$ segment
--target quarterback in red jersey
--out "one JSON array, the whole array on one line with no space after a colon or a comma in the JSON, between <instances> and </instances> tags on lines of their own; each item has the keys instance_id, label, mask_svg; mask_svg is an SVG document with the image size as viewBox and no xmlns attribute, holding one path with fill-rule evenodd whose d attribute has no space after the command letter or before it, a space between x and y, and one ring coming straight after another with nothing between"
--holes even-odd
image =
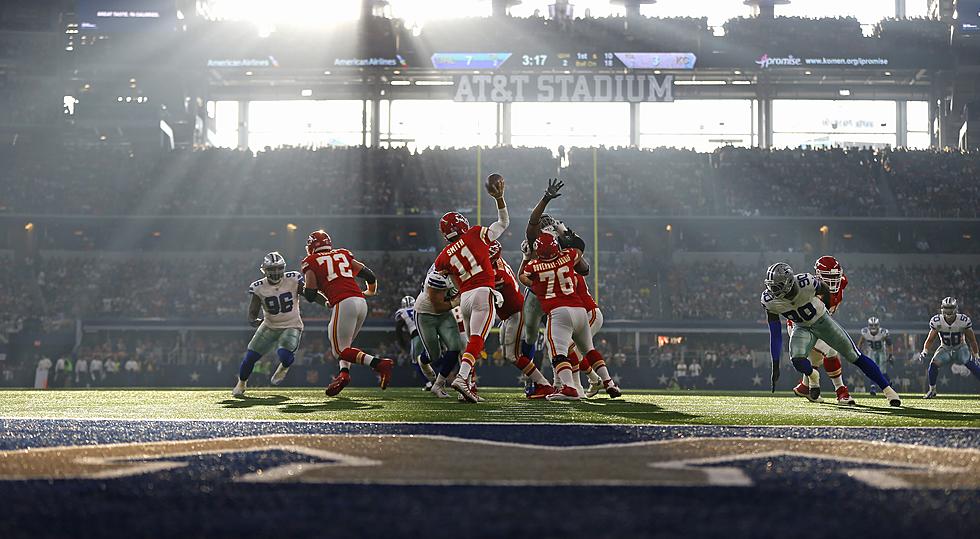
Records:
<instances>
[{"instance_id":1,"label":"quarterback in red jersey","mask_svg":"<svg viewBox=\"0 0 980 539\"><path fill-rule=\"evenodd\" d=\"M850 405L855 403L842 379L842 368L839 353L822 340L818 340L809 356L810 362L815 366L821 363L834 384L838 403ZM819 258L816 262L814 267L815 273L827 286L831 294L830 302L826 307L830 313L834 314L843 300L843 294L848 282L841 265L835 257L827 255ZM815 375L810 382L804 378L793 390L795 394L802 397L809 398L809 387L811 383L820 383ZM787 320L788 331L792 336L793 326L792 320Z\"/></svg>"},{"instance_id":2,"label":"quarterback in red jersey","mask_svg":"<svg viewBox=\"0 0 980 539\"><path fill-rule=\"evenodd\" d=\"M585 358L590 364L597 365L605 362L593 345L587 312L576 289L578 282L574 268L581 257L581 251L573 248L562 250L555 235L543 231L534 242L535 258L522 265L520 273L520 281L531 289L540 302L542 309L547 315L547 343L556 375L563 387L560 391L548 396L548 400L579 400L580 396L573 384L571 365L567 355L572 343L585 353Z\"/></svg>"},{"instance_id":3,"label":"quarterback in red jersey","mask_svg":"<svg viewBox=\"0 0 980 539\"><path fill-rule=\"evenodd\" d=\"M497 310L497 315L501 320L499 336L501 349L505 358L513 364L536 385L534 391L527 396L531 399L540 399L555 392L554 388L535 365L532 359L521 353L520 342L524 324L523 314L524 298L519 289L517 279L508 263L502 257L500 243L496 240L490 243L490 253L495 272L495 288L503 298L503 303Z\"/></svg>"},{"instance_id":4,"label":"quarterback in red jersey","mask_svg":"<svg viewBox=\"0 0 980 539\"><path fill-rule=\"evenodd\" d=\"M468 336L467 342L460 364L459 373L450 385L467 401L478 403L479 399L473 392L468 382L477 357L483 352L486 338L494 322L494 312L501 295L494 289L495 275L494 266L490 259L490 243L499 238L509 225L509 217L504 197L504 179L498 174L493 174L488 178L487 191L495 199L498 211L498 220L488 227L470 226L468 220L458 212L447 212L439 221L440 230L448 244L436 258L435 269L442 274L451 276L459 292L459 305Z\"/></svg>"},{"instance_id":5,"label":"quarterback in red jersey","mask_svg":"<svg viewBox=\"0 0 980 539\"><path fill-rule=\"evenodd\" d=\"M353 363L367 364L379 374L381 388L386 389L390 380L393 363L390 359L378 358L366 353L352 345L363 324L368 312L365 296L374 296L377 292L377 278L372 270L354 258L348 249L333 249L331 237L324 230L317 230L310 234L307 241L307 254L302 263L302 270L305 276L304 296L315 297L318 292L322 292L332 310L329 333L333 353L339 359L340 371L327 387L326 394L332 396L338 395L350 381L349 367ZM367 290L363 292L355 278L362 278L367 284Z\"/></svg>"}]
</instances>

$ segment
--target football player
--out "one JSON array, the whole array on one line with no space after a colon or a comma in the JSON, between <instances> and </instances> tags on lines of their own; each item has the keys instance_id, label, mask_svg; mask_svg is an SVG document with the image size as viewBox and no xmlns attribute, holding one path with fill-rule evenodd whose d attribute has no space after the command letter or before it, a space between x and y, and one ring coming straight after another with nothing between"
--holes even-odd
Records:
<instances>
[{"instance_id":1,"label":"football player","mask_svg":"<svg viewBox=\"0 0 980 539\"><path fill-rule=\"evenodd\" d=\"M791 360L797 371L812 381L814 370L808 356L818 339L822 340L863 371L867 377L881 388L892 406L901 406L901 398L873 360L859 351L847 333L831 316L826 307L831 301L831 293L827 285L814 275L807 273L795 274L788 264L780 262L769 266L764 282L765 288L761 296L761 303L767 315L770 337L770 350L772 361L771 389L773 393L780 374L779 364L782 350L782 337L781 316L794 321L794 330L790 338L789 346ZM809 383L809 398L814 401L819 399L820 388L818 384Z\"/></svg>"},{"instance_id":2,"label":"football player","mask_svg":"<svg viewBox=\"0 0 980 539\"><path fill-rule=\"evenodd\" d=\"M372 270L354 258L351 252L345 249L335 249L329 235L322 229L310 234L307 241L307 255L302 264L305 281L304 295L309 299L322 292L332 310L329 331L330 340L334 355L338 358L340 370L326 389L326 396L336 396L351 382L349 370L352 363L367 364L378 374L381 389L386 389L390 381L393 363L390 359L378 358L366 353L352 345L363 324L368 312L365 296L373 296L377 293L378 283L376 276ZM361 289L355 278L363 279L367 284L366 290Z\"/></svg>"},{"instance_id":3,"label":"football player","mask_svg":"<svg viewBox=\"0 0 980 539\"><path fill-rule=\"evenodd\" d=\"M469 381L476 360L483 352L487 335L493 323L495 310L500 294L494 288L495 272L490 257L489 244L500 237L509 225L509 216L504 197L505 181L495 173L488 178L487 187L488 194L496 200L499 219L488 227L470 225L466 218L458 212L448 212L441 218L439 226L447 245L436 258L435 267L437 271L452 278L460 292L459 303L468 336L468 340L460 362L459 372L450 385L455 390L468 402L479 402L478 397L471 390Z\"/></svg>"},{"instance_id":4,"label":"football player","mask_svg":"<svg viewBox=\"0 0 980 539\"><path fill-rule=\"evenodd\" d=\"M454 312L452 300L456 295L456 291L450 279L436 271L434 264L428 270L420 293L414 303L415 319L424 353L433 362L438 359L439 371L429 391L440 398L448 398L449 394L445 390L445 385L458 362L463 343Z\"/></svg>"},{"instance_id":5,"label":"football player","mask_svg":"<svg viewBox=\"0 0 980 539\"><path fill-rule=\"evenodd\" d=\"M838 352L823 341L818 339L809 355L810 362L816 366L822 364L834 386L838 404L852 405L855 403L842 379L842 366ZM843 299L843 294L848 282L841 265L834 256L821 256L814 265L815 273L827 287L830 292L830 301L826 306L831 315L835 314ZM794 393L801 397L810 398L808 379L802 379L794 389ZM788 318L786 322L789 335L792 336L793 328L793 321ZM814 371L813 380L819 387L818 371Z\"/></svg>"},{"instance_id":6,"label":"football player","mask_svg":"<svg viewBox=\"0 0 980 539\"><path fill-rule=\"evenodd\" d=\"M586 374L590 382L590 387L585 396L591 398L598 394L600 390L605 390L613 399L621 395L621 390L613 380L604 361L594 364L581 355L574 342L569 352L569 357L573 364L578 363L579 371ZM593 338L602 327L604 320L603 313L589 292L585 277L576 273L577 282L576 290L588 315L590 331ZM580 381L573 365L573 382L577 389L581 387Z\"/></svg>"},{"instance_id":7,"label":"football player","mask_svg":"<svg viewBox=\"0 0 980 539\"><path fill-rule=\"evenodd\" d=\"M545 397L549 400L580 400L580 394L573 384L571 366L567 354L573 343L585 354L584 358L594 365L604 363L602 356L593 346L587 313L576 290L578 282L574 268L581 258L582 252L575 248L561 249L556 236L543 231L534 242L535 258L522 265L520 272L520 281L531 289L538 298L548 318L546 333L548 346L556 376L563 383L560 390ZM607 388L610 396L619 396Z\"/></svg>"},{"instance_id":8,"label":"football player","mask_svg":"<svg viewBox=\"0 0 980 539\"><path fill-rule=\"evenodd\" d=\"M512 269L503 257L501 244L496 240L490 243L490 254L495 272L495 288L504 299L496 314L501 320L499 335L501 349L505 358L516 367L535 384L534 389L526 395L530 399L541 399L555 392L555 388L551 385L535 365L533 359L521 353L521 336L524 324L523 315L524 298L519 289L517 280Z\"/></svg>"},{"instance_id":9,"label":"football player","mask_svg":"<svg viewBox=\"0 0 980 539\"><path fill-rule=\"evenodd\" d=\"M401 301L401 306L394 314L396 335L400 343L405 346L410 356L412 363L417 365L427 380L425 391L430 388L436 377L435 373L430 364L430 358L424 352L415 318L414 306L416 298L409 296L404 296Z\"/></svg>"},{"instance_id":10,"label":"football player","mask_svg":"<svg viewBox=\"0 0 980 539\"><path fill-rule=\"evenodd\" d=\"M303 295L304 275L294 271L286 272L286 262L279 252L270 252L264 258L260 268L265 277L250 284L248 291L251 298L248 309L248 319L250 324L257 329L249 343L240 366L238 381L231 394L236 397L244 396L248 380L257 362L262 356L275 349L280 362L270 381L275 386L282 382L295 358L294 354L299 345L304 326L301 318L298 298ZM312 302L326 305L326 300L321 294L307 298ZM264 311L264 316L260 318L260 311Z\"/></svg>"},{"instance_id":11,"label":"football player","mask_svg":"<svg viewBox=\"0 0 980 539\"><path fill-rule=\"evenodd\" d=\"M923 398L928 399L936 397L936 387L939 367L948 362L954 362L965 366L976 377L980 380L980 362L978 362L978 344L969 316L958 312L958 303L954 297L947 297L942 300L940 313L930 319L930 331L918 357L919 361L924 361L937 338L941 341L929 364L928 370L929 388Z\"/></svg>"},{"instance_id":12,"label":"football player","mask_svg":"<svg viewBox=\"0 0 980 539\"><path fill-rule=\"evenodd\" d=\"M880 367L883 374L887 375L888 368L894 364L894 360L890 350L891 346L889 332L887 329L881 328L879 319L876 317L870 317L867 322L867 326L862 328L858 343L859 350L864 351L866 343L868 346L868 356L872 358ZM872 385L869 392L873 397L876 393L877 389L875 385Z\"/></svg>"},{"instance_id":13,"label":"football player","mask_svg":"<svg viewBox=\"0 0 980 539\"><path fill-rule=\"evenodd\" d=\"M584 253L586 245L583 239L562 224L544 212L550 202L561 196L560 191L565 183L556 178L549 180L545 193L532 211L525 232L525 239L522 243L521 247L524 258L522 265L533 258L533 245L541 231L547 231L556 235L561 249L574 248ZM523 337L521 343L521 353L525 356L533 359L535 355L535 347L544 314L541 304L534 293L526 294L523 313L524 317ZM570 356L569 360L573 365L573 382L577 389L582 389L578 376L579 366L578 356ZM575 268L579 275L588 275L590 270L588 263L581 257ZM556 380L556 386L560 382Z\"/></svg>"}]
</instances>

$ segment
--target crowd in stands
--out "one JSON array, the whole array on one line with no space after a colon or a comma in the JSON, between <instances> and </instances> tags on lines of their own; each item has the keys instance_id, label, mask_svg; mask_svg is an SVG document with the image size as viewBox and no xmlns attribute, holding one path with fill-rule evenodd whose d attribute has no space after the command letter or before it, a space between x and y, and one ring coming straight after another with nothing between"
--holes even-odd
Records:
<instances>
[{"instance_id":1,"label":"crowd in stands","mask_svg":"<svg viewBox=\"0 0 980 539\"><path fill-rule=\"evenodd\" d=\"M317 150L290 148L252 153L225 149L173 152L161 155L138 155L126 150L17 145L0 147L0 158L6 165L0 172L0 213L111 215L337 215L342 214L439 215L449 208L472 209L476 204L477 149L431 149L415 154L406 149L322 148ZM601 149L598 154L599 208L605 215L687 215L840 216L923 215L945 217L976 217L980 154L936 151L885 151L830 149L764 150L726 147L710 154L678 149ZM592 150L569 149L567 167L559 169L559 160L544 148L482 148L480 171L504 171L511 207L526 212L537 201L545 177L565 176L568 195L555 203L565 213L592 214Z\"/></svg>"}]
</instances>

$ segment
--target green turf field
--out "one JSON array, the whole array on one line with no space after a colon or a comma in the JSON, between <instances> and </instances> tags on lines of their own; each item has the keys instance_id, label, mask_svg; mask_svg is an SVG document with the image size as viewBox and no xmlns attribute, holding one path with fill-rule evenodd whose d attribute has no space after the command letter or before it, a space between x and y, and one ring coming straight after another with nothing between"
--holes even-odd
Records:
<instances>
[{"instance_id":1,"label":"green turf field","mask_svg":"<svg viewBox=\"0 0 980 539\"><path fill-rule=\"evenodd\" d=\"M480 389L487 402L475 405L437 399L419 389L395 388L387 390L347 388L340 398L326 398L320 389L257 388L249 390L249 398L233 399L228 389L212 390L0 390L0 417L64 418L195 419L258 419L414 422L541 422L756 425L921 426L980 427L980 395L947 396L928 401L912 396L901 409L890 408L883 398L857 394L858 406L844 407L829 403L815 404L790 395L773 396L767 393L631 391L621 399L611 400L603 396L592 400L572 403L528 401L518 389Z\"/></svg>"}]
</instances>

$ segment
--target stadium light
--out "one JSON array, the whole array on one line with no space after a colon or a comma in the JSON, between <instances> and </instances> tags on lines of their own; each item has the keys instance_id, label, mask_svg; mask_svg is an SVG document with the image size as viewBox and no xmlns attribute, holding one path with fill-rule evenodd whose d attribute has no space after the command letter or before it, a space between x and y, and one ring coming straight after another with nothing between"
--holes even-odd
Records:
<instances>
[{"instance_id":1,"label":"stadium light","mask_svg":"<svg viewBox=\"0 0 980 539\"><path fill-rule=\"evenodd\" d=\"M297 230L298 228L297 224L289 223L286 225L286 229L291 232L293 232Z\"/></svg>"},{"instance_id":2,"label":"stadium light","mask_svg":"<svg viewBox=\"0 0 980 539\"><path fill-rule=\"evenodd\" d=\"M29 232L33 231L34 227L34 224L31 222L29 222L25 224L24 229L25 231Z\"/></svg>"},{"instance_id":3,"label":"stadium light","mask_svg":"<svg viewBox=\"0 0 980 539\"><path fill-rule=\"evenodd\" d=\"M665 228L666 232L671 232L672 230L672 226L671 224L667 224Z\"/></svg>"},{"instance_id":4,"label":"stadium light","mask_svg":"<svg viewBox=\"0 0 980 539\"><path fill-rule=\"evenodd\" d=\"M305 89L301 90L300 95L303 97L311 97L313 93L312 89Z\"/></svg>"},{"instance_id":5,"label":"stadium light","mask_svg":"<svg viewBox=\"0 0 980 539\"><path fill-rule=\"evenodd\" d=\"M850 96L851 94L850 90L848 89L843 89L839 90L839 95L842 96Z\"/></svg>"},{"instance_id":6,"label":"stadium light","mask_svg":"<svg viewBox=\"0 0 980 539\"><path fill-rule=\"evenodd\" d=\"M826 225L822 225L819 229L820 233L823 235L824 235L828 234L829 230L829 227Z\"/></svg>"}]
</instances>

